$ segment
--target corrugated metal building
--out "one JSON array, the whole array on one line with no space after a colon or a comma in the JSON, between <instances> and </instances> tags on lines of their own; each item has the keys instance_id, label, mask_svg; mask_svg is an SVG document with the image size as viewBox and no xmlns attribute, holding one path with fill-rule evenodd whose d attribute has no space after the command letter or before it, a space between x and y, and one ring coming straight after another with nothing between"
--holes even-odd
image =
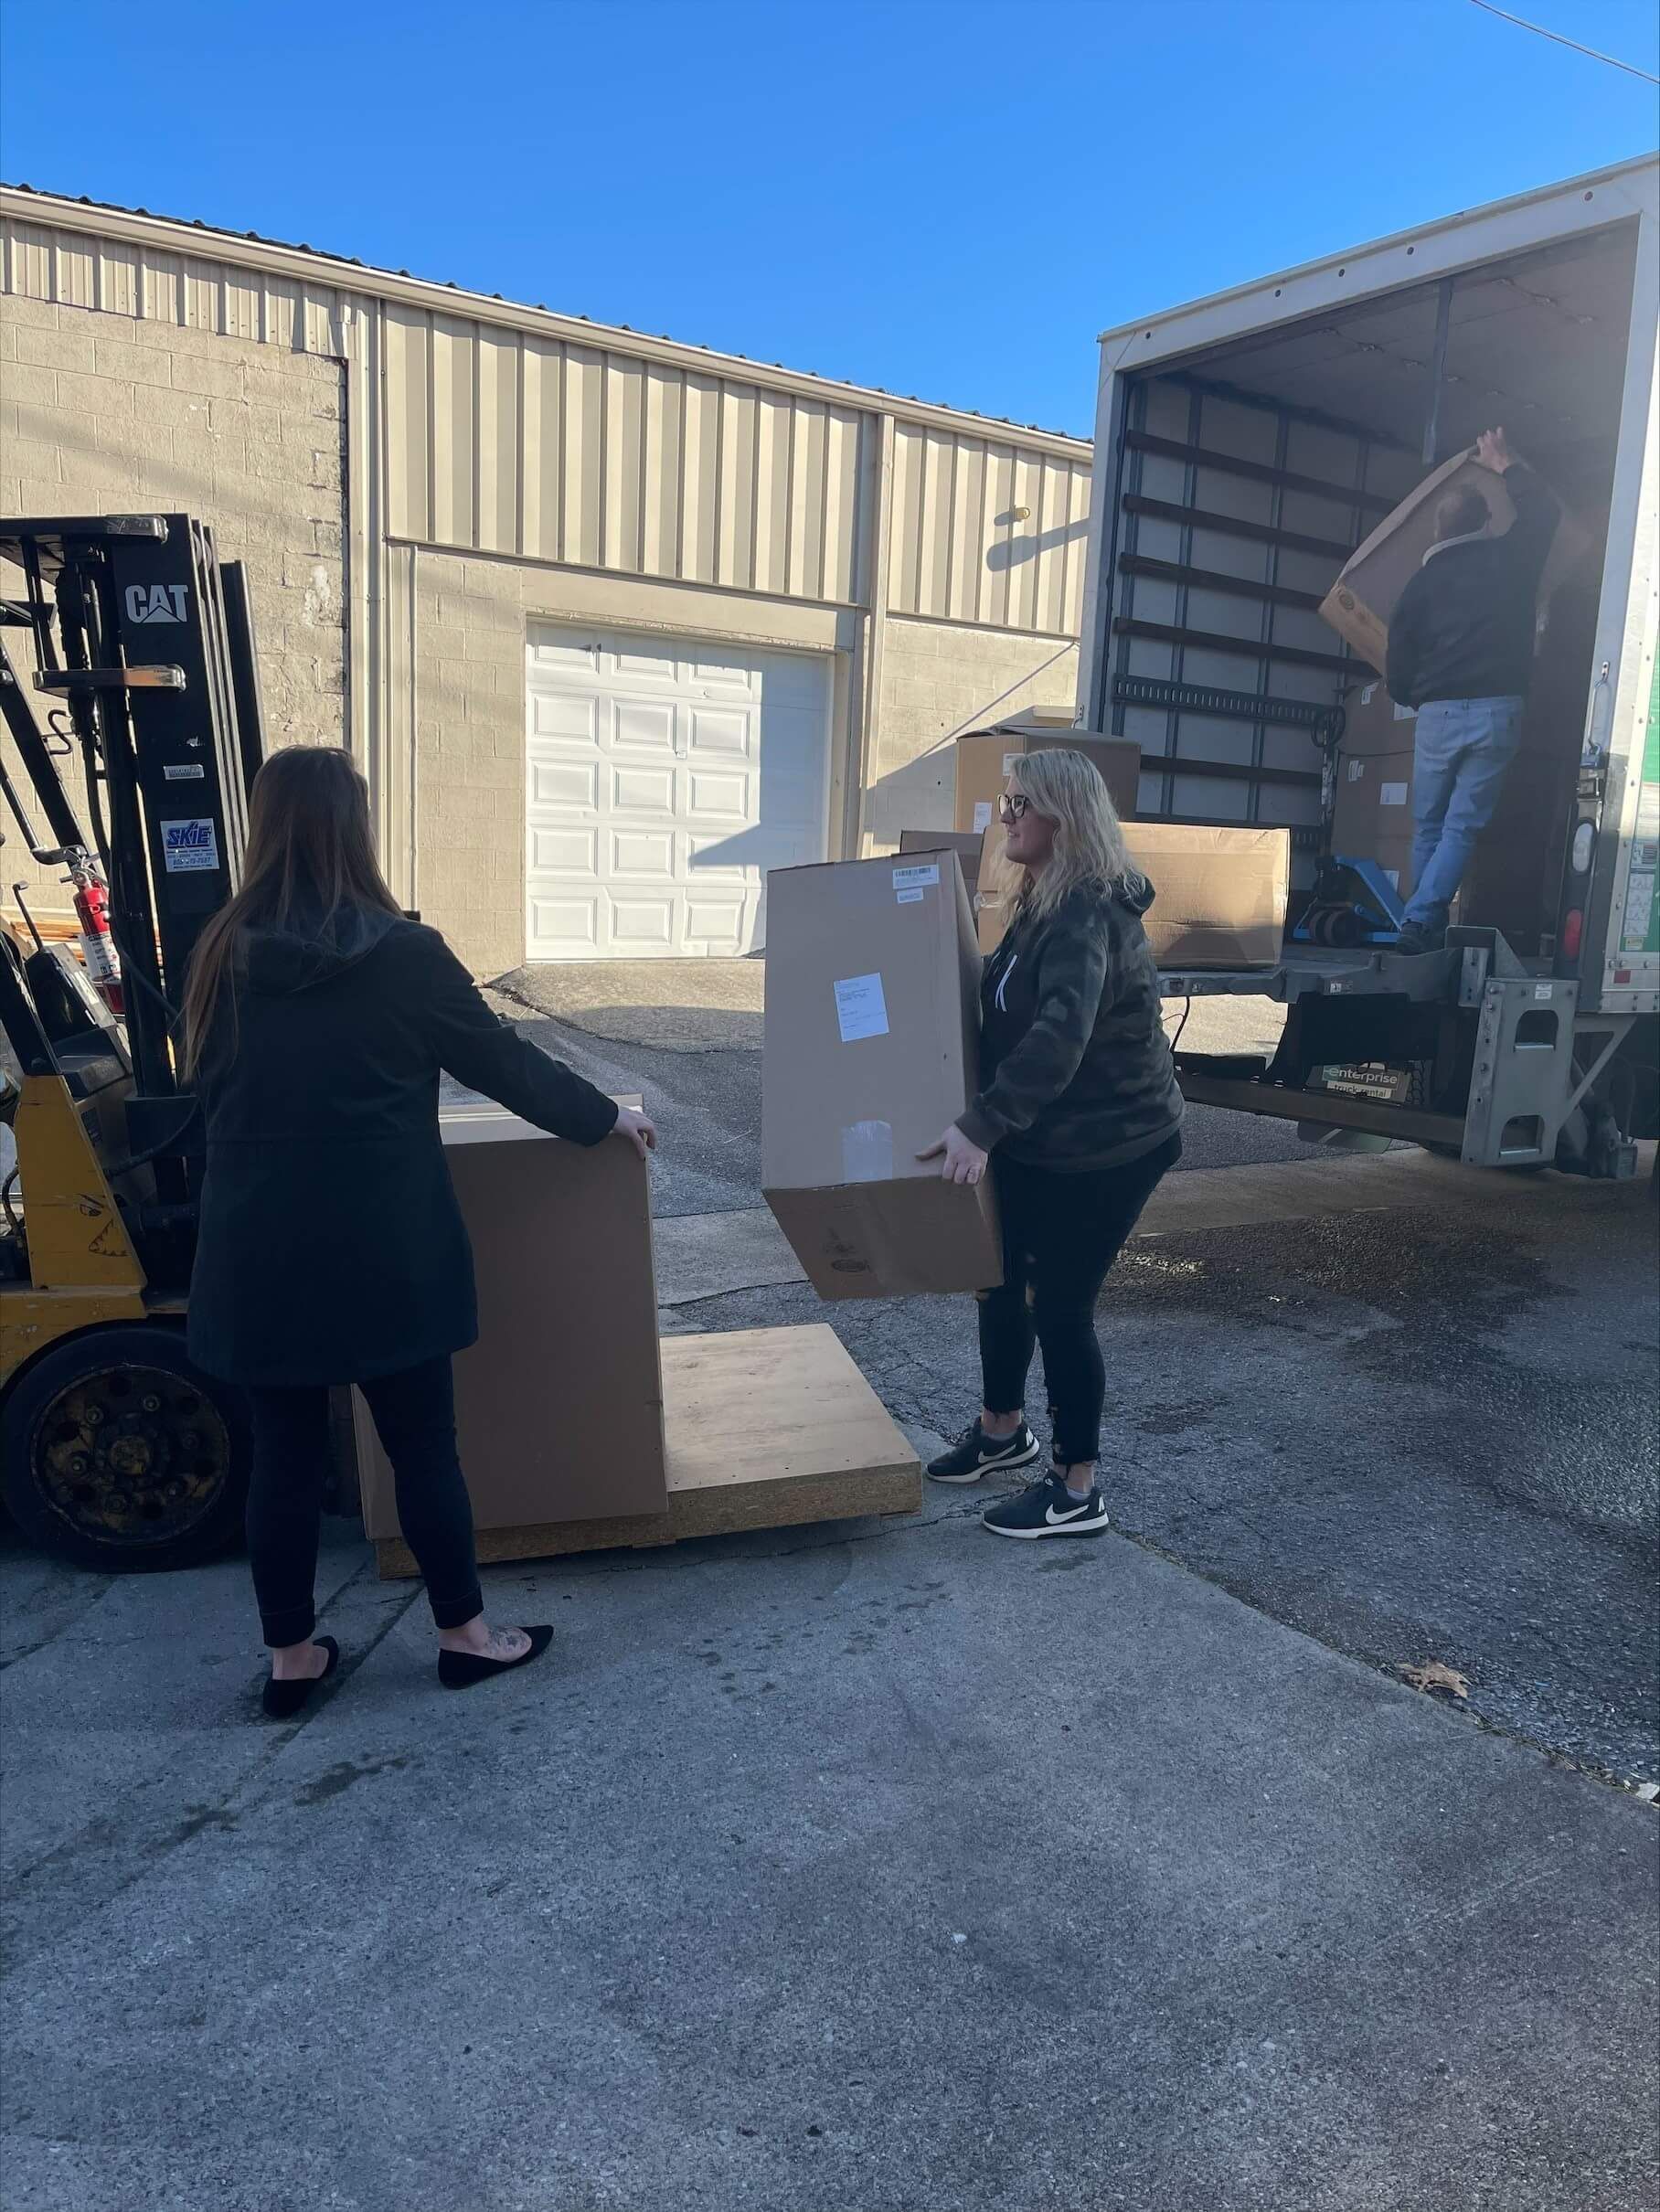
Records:
<instances>
[{"instance_id":1,"label":"corrugated metal building","mask_svg":"<svg viewBox=\"0 0 1660 2212\"><path fill-rule=\"evenodd\" d=\"M368 772L393 888L444 929L479 972L502 973L527 958L744 952L765 934L760 891L768 867L892 846L902 828L951 823L951 734L993 716L1073 703L1088 516L1088 444L361 266L294 247L17 189L0 189L0 505L12 513L182 507L204 514L250 569L270 718L278 739L344 738Z\"/></svg>"}]
</instances>

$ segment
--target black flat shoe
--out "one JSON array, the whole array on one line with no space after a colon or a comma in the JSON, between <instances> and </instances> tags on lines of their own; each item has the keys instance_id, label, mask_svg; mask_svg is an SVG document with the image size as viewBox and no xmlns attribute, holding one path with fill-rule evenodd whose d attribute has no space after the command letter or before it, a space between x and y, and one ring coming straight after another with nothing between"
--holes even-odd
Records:
<instances>
[{"instance_id":1,"label":"black flat shoe","mask_svg":"<svg viewBox=\"0 0 1660 2212\"><path fill-rule=\"evenodd\" d=\"M460 1689L476 1685L531 1663L549 1648L555 1629L549 1624L525 1627L522 1631L529 1639L529 1648L517 1657L499 1660L481 1654L441 1648L438 1659L439 1678L443 1686Z\"/></svg>"},{"instance_id":2,"label":"black flat shoe","mask_svg":"<svg viewBox=\"0 0 1660 2212\"><path fill-rule=\"evenodd\" d=\"M339 1648L335 1639L325 1635L314 1638L314 1643L328 1654L327 1663L321 1675L313 1677L282 1680L268 1679L263 1687L261 1700L263 1712L269 1717L281 1719L292 1718L303 1708L312 1693L336 1670L339 1660Z\"/></svg>"}]
</instances>

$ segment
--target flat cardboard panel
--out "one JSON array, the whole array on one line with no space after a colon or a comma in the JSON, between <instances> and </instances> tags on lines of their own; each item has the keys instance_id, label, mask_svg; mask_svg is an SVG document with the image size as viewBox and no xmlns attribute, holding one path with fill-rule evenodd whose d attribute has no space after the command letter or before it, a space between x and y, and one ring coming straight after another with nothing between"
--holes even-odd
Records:
<instances>
[{"instance_id":1,"label":"flat cardboard panel","mask_svg":"<svg viewBox=\"0 0 1660 2212\"><path fill-rule=\"evenodd\" d=\"M1016 728L960 738L956 742L956 830L964 835L981 834L995 818L995 802L1008 773L1006 762L1027 752L1054 749L1077 750L1092 760L1105 781L1114 806L1122 818L1135 812L1139 780L1140 747L1135 741L1066 728L1048 730Z\"/></svg>"},{"instance_id":2,"label":"flat cardboard panel","mask_svg":"<svg viewBox=\"0 0 1660 2212\"><path fill-rule=\"evenodd\" d=\"M1285 829L1247 829L1136 822L1123 825L1130 860L1155 886L1155 899L1144 921L1160 968L1238 969L1276 965L1281 956L1290 873L1290 833ZM995 827L985 832L980 877L979 941L983 954L995 951L1007 925L1008 908L998 899L1012 895L1014 873L1004 857L1002 835Z\"/></svg>"},{"instance_id":3,"label":"flat cardboard panel","mask_svg":"<svg viewBox=\"0 0 1660 2212\"><path fill-rule=\"evenodd\" d=\"M461 1209L474 1250L481 1339L455 1361L458 1441L475 1521L481 1528L664 1513L666 1487L647 1172L630 1145L612 1139L589 1149L546 1135L490 1103L472 1102L442 1111L440 1124ZM371 1538L399 1537L391 1473L361 1399L354 1394L365 1526Z\"/></svg>"},{"instance_id":4,"label":"flat cardboard panel","mask_svg":"<svg viewBox=\"0 0 1660 2212\"><path fill-rule=\"evenodd\" d=\"M834 1298L990 1288L1000 1277L1000 1258L990 1186L950 1186L916 1156L964 1111L977 1059L979 966L966 888L955 852L942 848L889 858L774 871L768 878L769 929L763 1061L763 1193L820 1295Z\"/></svg>"},{"instance_id":5,"label":"flat cardboard panel","mask_svg":"<svg viewBox=\"0 0 1660 2212\"><path fill-rule=\"evenodd\" d=\"M1435 515L1441 498L1470 483L1479 491L1490 510L1492 535L1503 536L1516 517L1503 475L1480 464L1470 448L1442 463L1381 520L1347 561L1319 608L1320 615L1366 660L1381 673L1385 664L1389 623L1401 592L1436 538ZM1565 516L1559 521L1541 581L1541 596L1546 598L1580 558L1590 541L1586 530Z\"/></svg>"}]
</instances>

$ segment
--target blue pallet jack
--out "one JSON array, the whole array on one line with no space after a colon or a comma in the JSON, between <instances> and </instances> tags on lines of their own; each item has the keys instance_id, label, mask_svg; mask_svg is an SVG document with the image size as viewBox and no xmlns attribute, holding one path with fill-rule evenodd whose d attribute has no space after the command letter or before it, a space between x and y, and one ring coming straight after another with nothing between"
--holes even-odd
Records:
<instances>
[{"instance_id":1,"label":"blue pallet jack","mask_svg":"<svg viewBox=\"0 0 1660 2212\"><path fill-rule=\"evenodd\" d=\"M1378 862L1333 853L1319 861L1314 888L1307 906L1289 935L1291 942L1343 948L1388 947L1395 943L1405 918L1402 902Z\"/></svg>"}]
</instances>

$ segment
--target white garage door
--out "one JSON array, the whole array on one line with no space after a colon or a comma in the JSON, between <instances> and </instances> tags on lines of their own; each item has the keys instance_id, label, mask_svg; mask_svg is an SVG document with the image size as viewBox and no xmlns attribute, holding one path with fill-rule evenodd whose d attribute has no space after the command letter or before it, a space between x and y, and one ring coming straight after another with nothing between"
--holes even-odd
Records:
<instances>
[{"instance_id":1,"label":"white garage door","mask_svg":"<svg viewBox=\"0 0 1660 2212\"><path fill-rule=\"evenodd\" d=\"M532 624L527 648L527 957L532 960L743 954L764 943L763 885L767 869L825 857L830 674L827 657L761 652L686 639L600 633L591 628Z\"/></svg>"}]
</instances>

